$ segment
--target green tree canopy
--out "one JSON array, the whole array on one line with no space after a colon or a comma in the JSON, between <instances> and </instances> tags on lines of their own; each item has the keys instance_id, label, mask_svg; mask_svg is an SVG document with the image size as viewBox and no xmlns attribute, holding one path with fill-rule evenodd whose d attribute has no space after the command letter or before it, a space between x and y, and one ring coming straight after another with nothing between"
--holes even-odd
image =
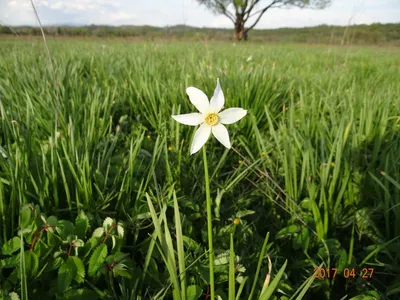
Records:
<instances>
[{"instance_id":1,"label":"green tree canopy","mask_svg":"<svg viewBox=\"0 0 400 300\"><path fill-rule=\"evenodd\" d=\"M266 11L272 8L288 8L293 7L321 9L327 7L331 2L331 0L197 0L199 3L204 5L216 14L222 14L229 18L234 23L235 39L240 40L247 37L247 32L256 26ZM245 27L246 23L250 23L250 26Z\"/></svg>"}]
</instances>

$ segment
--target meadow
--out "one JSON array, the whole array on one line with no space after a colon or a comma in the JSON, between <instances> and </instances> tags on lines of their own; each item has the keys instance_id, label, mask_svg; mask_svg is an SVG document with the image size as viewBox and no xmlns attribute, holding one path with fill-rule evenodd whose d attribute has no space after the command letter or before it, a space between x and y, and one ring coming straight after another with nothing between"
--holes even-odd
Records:
<instances>
[{"instance_id":1,"label":"meadow","mask_svg":"<svg viewBox=\"0 0 400 300\"><path fill-rule=\"evenodd\" d=\"M218 77L225 95L225 107L242 107L249 112L240 122L227 126L233 148L229 150L212 138L206 143L212 211L212 233L214 246L216 299L400 299L400 49L396 48L203 42L133 41L97 39L49 39L52 64L41 39L1 38L0 45L0 299L210 299L206 194L202 153L190 155L190 145L195 129L173 121L171 114L195 112L185 91L188 86L195 86L211 97Z\"/></svg>"}]
</instances>

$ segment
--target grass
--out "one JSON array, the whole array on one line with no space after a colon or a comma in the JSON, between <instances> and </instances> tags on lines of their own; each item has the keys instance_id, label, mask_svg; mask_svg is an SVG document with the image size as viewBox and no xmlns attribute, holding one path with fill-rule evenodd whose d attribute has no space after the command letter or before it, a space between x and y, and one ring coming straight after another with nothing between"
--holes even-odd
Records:
<instances>
[{"instance_id":1,"label":"grass","mask_svg":"<svg viewBox=\"0 0 400 300\"><path fill-rule=\"evenodd\" d=\"M49 45L57 75L52 74L45 47L37 40L3 38L0 42L0 186L0 246L17 234L20 206L29 203L38 204L43 212L73 221L80 210L87 212L94 229L107 215L124 222L126 227L125 250L136 263L132 280L119 281L110 288L100 282L91 282L101 290L113 289L113 294L130 299L147 299L157 297L184 299L207 292L208 283L206 194L201 154L189 156L189 146L195 130L172 121L171 114L191 112L193 108L184 92L187 86L196 86L211 96L218 77L226 98L226 107L242 107L250 111L244 119L228 127L234 149L229 151L213 140L208 141L207 151L212 199L216 294L225 299L234 299L239 290L241 299L265 297L272 295L290 298L298 294L305 299L335 299L376 294L383 298L398 297L400 211L400 49L246 44L141 42L85 40L50 40ZM325 268L337 268L338 274L335 278L313 279L314 269L321 265ZM268 256L272 263L272 278L267 293L261 293L268 269ZM27 281L28 293L34 299L40 284ZM374 268L374 276L368 280L361 278L362 267ZM353 279L345 278L344 271L355 267L358 275ZM0 283L6 279L6 272L0 268ZM54 121L58 112L59 124Z\"/></svg>"}]
</instances>

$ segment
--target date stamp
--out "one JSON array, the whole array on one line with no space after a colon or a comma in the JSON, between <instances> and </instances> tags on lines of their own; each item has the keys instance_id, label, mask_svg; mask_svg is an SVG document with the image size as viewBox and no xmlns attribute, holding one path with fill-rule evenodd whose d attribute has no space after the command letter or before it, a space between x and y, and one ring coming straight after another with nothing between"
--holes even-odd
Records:
<instances>
[{"instance_id":1,"label":"date stamp","mask_svg":"<svg viewBox=\"0 0 400 300\"><path fill-rule=\"evenodd\" d=\"M342 275L345 278L355 278L355 277L359 276L364 279L368 279L372 278L374 272L374 268L362 268L361 272L357 272L354 268L344 268L342 272L338 272L337 268L314 268L314 278L321 279L330 278L334 278L338 275Z\"/></svg>"}]
</instances>

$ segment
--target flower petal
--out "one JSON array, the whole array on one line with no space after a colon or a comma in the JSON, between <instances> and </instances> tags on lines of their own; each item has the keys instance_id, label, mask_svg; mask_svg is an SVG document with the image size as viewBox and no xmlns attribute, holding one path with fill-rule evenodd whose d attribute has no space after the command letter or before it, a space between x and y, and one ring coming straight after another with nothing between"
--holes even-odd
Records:
<instances>
[{"instance_id":1,"label":"flower petal","mask_svg":"<svg viewBox=\"0 0 400 300\"><path fill-rule=\"evenodd\" d=\"M196 126L204 122L204 117L199 113L188 113L190 114L172 115L172 117L173 119L182 124L192 126Z\"/></svg>"},{"instance_id":2,"label":"flower petal","mask_svg":"<svg viewBox=\"0 0 400 300\"><path fill-rule=\"evenodd\" d=\"M188 95L191 102L200 112L204 113L209 106L209 103L208 98L204 92L197 88L193 87L188 87L186 90L187 95Z\"/></svg>"},{"instance_id":3,"label":"flower petal","mask_svg":"<svg viewBox=\"0 0 400 300\"><path fill-rule=\"evenodd\" d=\"M207 141L211 133L211 126L205 123L203 123L197 130L194 137L192 142L191 147L190 153L191 155L199 151L201 148Z\"/></svg>"},{"instance_id":4,"label":"flower petal","mask_svg":"<svg viewBox=\"0 0 400 300\"><path fill-rule=\"evenodd\" d=\"M219 124L217 125L212 127L212 132L215 138L222 144L227 148L230 149L231 147L229 136L228 132L225 126L221 124Z\"/></svg>"},{"instance_id":5,"label":"flower petal","mask_svg":"<svg viewBox=\"0 0 400 300\"><path fill-rule=\"evenodd\" d=\"M219 79L217 79L217 85L214 91L214 94L210 101L210 107L214 109L215 111L215 113L217 113L221 110L224 105L224 95L219 82Z\"/></svg>"},{"instance_id":6,"label":"flower petal","mask_svg":"<svg viewBox=\"0 0 400 300\"><path fill-rule=\"evenodd\" d=\"M247 110L245 110L241 108L231 108L227 109L218 114L220 123L225 124L231 124L236 122L243 118L247 113Z\"/></svg>"}]
</instances>

